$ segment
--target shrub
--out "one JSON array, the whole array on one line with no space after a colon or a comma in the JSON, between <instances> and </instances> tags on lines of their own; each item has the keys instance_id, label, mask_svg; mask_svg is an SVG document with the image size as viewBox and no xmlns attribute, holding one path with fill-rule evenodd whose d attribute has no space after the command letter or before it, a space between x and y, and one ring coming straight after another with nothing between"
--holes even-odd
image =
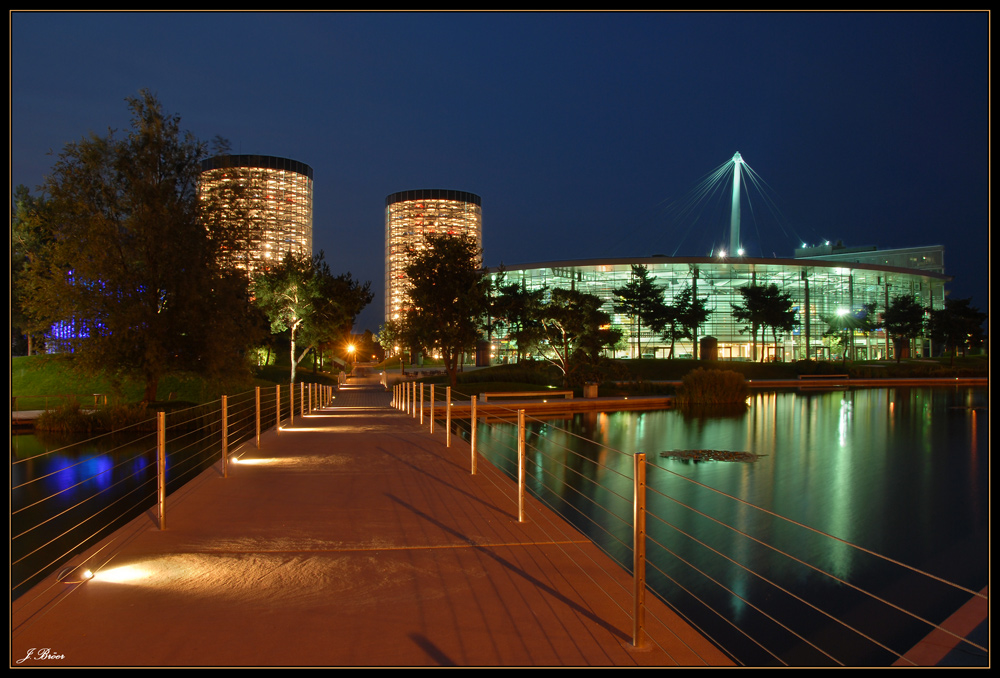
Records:
<instances>
[{"instance_id":1,"label":"shrub","mask_svg":"<svg viewBox=\"0 0 1000 678\"><path fill-rule=\"evenodd\" d=\"M743 375L733 371L698 368L685 375L677 391L677 400L679 404L736 404L745 403L749 395L749 389Z\"/></svg>"},{"instance_id":2,"label":"shrub","mask_svg":"<svg viewBox=\"0 0 1000 678\"><path fill-rule=\"evenodd\" d=\"M40 430L57 432L88 431L89 427L85 414L80 411L80 402L74 398L66 401L54 409L43 412L36 420L35 427Z\"/></svg>"},{"instance_id":3,"label":"shrub","mask_svg":"<svg viewBox=\"0 0 1000 678\"><path fill-rule=\"evenodd\" d=\"M104 432L117 430L152 419L155 415L148 411L144 403L132 405L113 405L94 411L81 410L79 402L74 398L53 410L43 412L35 422L35 429L53 432Z\"/></svg>"}]
</instances>

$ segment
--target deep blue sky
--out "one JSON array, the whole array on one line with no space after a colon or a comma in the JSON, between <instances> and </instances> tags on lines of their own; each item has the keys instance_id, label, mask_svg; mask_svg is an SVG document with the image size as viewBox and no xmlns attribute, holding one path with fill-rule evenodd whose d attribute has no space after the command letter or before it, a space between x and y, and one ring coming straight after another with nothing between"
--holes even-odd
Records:
<instances>
[{"instance_id":1,"label":"deep blue sky","mask_svg":"<svg viewBox=\"0 0 1000 678\"><path fill-rule=\"evenodd\" d=\"M790 257L798 239L891 247L943 244L951 294L989 309L989 14L926 13L11 13L11 185L38 186L53 163L48 153L87 134L129 125L124 99L147 87L200 138L227 137L236 152L290 157L314 167L314 248L324 250L333 270L371 281L377 297L355 328L378 330L382 309L385 196L404 189L445 188L475 192L483 198L485 260L490 265L611 256L705 255L726 228L707 208L694 228L669 209L737 151L768 184L781 216L777 221L756 201L757 226L744 202L742 226L753 255Z\"/></svg>"}]
</instances>

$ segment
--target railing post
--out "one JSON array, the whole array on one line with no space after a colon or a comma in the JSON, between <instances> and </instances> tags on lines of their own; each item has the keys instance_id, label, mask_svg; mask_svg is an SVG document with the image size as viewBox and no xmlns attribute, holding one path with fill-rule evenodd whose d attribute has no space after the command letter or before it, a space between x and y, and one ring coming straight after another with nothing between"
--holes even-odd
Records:
<instances>
[{"instance_id":1,"label":"railing post","mask_svg":"<svg viewBox=\"0 0 1000 678\"><path fill-rule=\"evenodd\" d=\"M646 585L645 576L646 528L645 524L646 458L644 453L634 454L634 478L633 553L634 560L633 565L634 578L633 595L634 599L633 620L633 645L637 648L644 644L644 602Z\"/></svg>"},{"instance_id":2,"label":"railing post","mask_svg":"<svg viewBox=\"0 0 1000 678\"><path fill-rule=\"evenodd\" d=\"M446 389L446 447L450 447L451 441L451 388L449 385Z\"/></svg>"},{"instance_id":3,"label":"railing post","mask_svg":"<svg viewBox=\"0 0 1000 678\"><path fill-rule=\"evenodd\" d=\"M304 417L306 415L305 392L305 386L304 382L300 382L300 416Z\"/></svg>"},{"instance_id":4,"label":"railing post","mask_svg":"<svg viewBox=\"0 0 1000 678\"><path fill-rule=\"evenodd\" d=\"M477 401L476 396L471 396L470 423L470 437L471 459L471 474L475 475L477 470L476 447L476 431L477 429L476 414Z\"/></svg>"},{"instance_id":5,"label":"railing post","mask_svg":"<svg viewBox=\"0 0 1000 678\"><path fill-rule=\"evenodd\" d=\"M280 433L281 412L280 397L280 391L281 387L278 384L275 391L276 413L276 434Z\"/></svg>"},{"instance_id":6,"label":"railing post","mask_svg":"<svg viewBox=\"0 0 1000 678\"><path fill-rule=\"evenodd\" d=\"M291 427L294 422L294 383L290 382L289 389L290 411L289 426Z\"/></svg>"},{"instance_id":7,"label":"railing post","mask_svg":"<svg viewBox=\"0 0 1000 678\"><path fill-rule=\"evenodd\" d=\"M164 531L165 527L166 472L165 416L167 414L162 410L157 413L157 439L158 499L159 529Z\"/></svg>"},{"instance_id":8,"label":"railing post","mask_svg":"<svg viewBox=\"0 0 1000 678\"><path fill-rule=\"evenodd\" d=\"M430 384L430 396L429 415L430 419L429 424L429 432L432 433L434 432L434 384Z\"/></svg>"},{"instance_id":9,"label":"railing post","mask_svg":"<svg viewBox=\"0 0 1000 678\"><path fill-rule=\"evenodd\" d=\"M255 389L255 444L257 449L260 449L260 421L261 417L260 392L260 388L258 385Z\"/></svg>"},{"instance_id":10,"label":"railing post","mask_svg":"<svg viewBox=\"0 0 1000 678\"><path fill-rule=\"evenodd\" d=\"M525 484L525 410L521 408L518 412L517 447L518 461L518 522L525 522L524 504Z\"/></svg>"},{"instance_id":11,"label":"railing post","mask_svg":"<svg viewBox=\"0 0 1000 678\"><path fill-rule=\"evenodd\" d=\"M228 425L227 420L228 410L227 401L228 397L224 394L221 398L221 444L223 468L224 477L228 477Z\"/></svg>"},{"instance_id":12,"label":"railing post","mask_svg":"<svg viewBox=\"0 0 1000 678\"><path fill-rule=\"evenodd\" d=\"M422 383L420 386L420 392L419 415L419 425L422 426L424 422L424 391Z\"/></svg>"}]
</instances>

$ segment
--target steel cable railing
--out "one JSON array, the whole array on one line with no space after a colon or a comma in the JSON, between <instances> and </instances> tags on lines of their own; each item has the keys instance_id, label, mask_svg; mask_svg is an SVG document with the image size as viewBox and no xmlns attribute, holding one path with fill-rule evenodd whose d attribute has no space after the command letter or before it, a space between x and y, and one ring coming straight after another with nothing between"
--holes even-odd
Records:
<instances>
[{"instance_id":1,"label":"steel cable railing","mask_svg":"<svg viewBox=\"0 0 1000 678\"><path fill-rule=\"evenodd\" d=\"M551 543L559 549L574 562L579 562L579 559L585 558L599 571L603 572L609 582L616 582L622 593L626 593L620 582L620 571L613 571L606 569L605 563L596 561L580 546L580 534L568 535L565 528L573 522L569 521L554 522L548 519L548 514L543 514L543 523L535 519L535 524L542 528ZM505 483L502 478L516 477L517 473L510 470L510 459L504 455L500 455L502 460L506 460L508 464L497 466L487 466L486 469L495 468L498 475L494 478L488 477L493 475L487 470L485 474L497 488L507 491L509 480ZM402 409L410 409L411 413L415 412L414 403L419 400L418 392L423 395L422 385L417 392L413 392L400 398L394 396L393 401L398 402ZM491 445L492 449L502 448L504 453L518 454L515 447L509 443L511 438L507 435L507 442ZM541 463L535 463L533 467L532 476L535 480L536 489L544 485L544 481L538 472L541 468ZM545 505L552 509L556 515L561 515L557 508L550 503L544 493L535 491L533 495ZM428 415L431 421L440 416L442 409L437 409L429 411ZM501 408L509 418L517 417L517 411L511 408ZM618 598L609 594L608 598L615 605L621 608ZM607 583L603 584L595 582L599 589L607 592ZM446 440L453 420L445 422L446 426ZM661 647L666 652L665 645L654 639L648 639ZM569 553L566 548L571 545L576 547L574 554ZM462 397L462 393L452 393L452 399ZM591 575L581 568L585 575L593 581ZM444 399L445 403L450 402L445 392ZM441 406L447 414L447 404ZM629 616L629 611L622 610L625 615ZM493 406L492 411L496 412L497 407ZM490 435L484 432L484 436Z\"/></svg>"},{"instance_id":2,"label":"steel cable railing","mask_svg":"<svg viewBox=\"0 0 1000 678\"><path fill-rule=\"evenodd\" d=\"M606 524L576 509L579 520L574 522L568 512L561 510L560 504L549 498L556 495L550 491L551 486L541 481L534 493L548 508L568 522L580 528L580 521L586 521L589 527L589 539L603 552L614 560L619 561L617 555L623 551L632 552L632 546L619 537L613 528L617 527L624 531L631 531L632 527L629 520L597 502L590 497L585 497L589 504L606 516ZM667 655L672 656L665 641L646 633L644 629L640 637L634 641L651 642ZM618 476L619 480L631 483L631 479L611 467L594 461L588 460L595 469ZM606 496L625 503L631 511L632 498L622 495L607 487L603 487ZM635 614L635 610L622 608L619 598L608 596L627 618ZM582 456L563 445L553 444L558 448L583 460ZM633 594L612 577L621 592L626 597ZM674 638L683 644L697 657L697 652L683 641L681 637L673 633ZM602 450L615 455L622 455L620 451L601 445ZM551 455L544 455L541 448L532 446L540 456L555 460ZM577 550L592 563L597 563L581 549ZM672 630L665 620L657 619L665 629ZM587 482L596 488L600 485L588 477ZM531 417L530 421L540 424L545 424L542 420ZM581 490L573 489L580 496L585 495ZM535 464L540 470L545 471L542 466ZM595 532L604 539L595 538ZM620 563L628 569L625 562ZM701 659L707 665L708 661ZM569 432L559 429L563 433Z\"/></svg>"},{"instance_id":3,"label":"steel cable railing","mask_svg":"<svg viewBox=\"0 0 1000 678\"><path fill-rule=\"evenodd\" d=\"M935 628L958 640L965 641L985 652L985 648L950 631L939 627L929 620L902 607L843 578L829 572L777 547L732 526L672 497L661 495L679 506L731 531L740 537L749 540L838 584L850 588L873 601L893 609L931 628ZM867 554L885 562L952 587L971 596L986 598L982 594L890 558L884 556L775 513L665 469L657 467L660 471L670 474L684 482L699 486L727 499L814 534ZM671 523L657 516L655 517L689 539L712 551L741 569L849 631L907 663L913 663L878 639L829 613L810 601L729 557ZM771 619L777 624L836 663L843 663L778 620ZM740 598L747 605L770 617L751 602ZM665 546L660 544L661 548L678 556ZM731 595L739 597L736 592L726 589Z\"/></svg>"},{"instance_id":4,"label":"steel cable railing","mask_svg":"<svg viewBox=\"0 0 1000 678\"><path fill-rule=\"evenodd\" d=\"M11 511L11 597L17 598L59 566L157 503L157 420L153 419L26 458L12 460ZM175 491L221 457L224 399L171 412L164 420L166 493ZM293 416L292 398L278 399L278 387L240 393L228 398L226 444L232 450ZM87 457L61 464L62 457L82 454L85 449ZM311 394L317 404L325 397L322 388ZM35 472L44 463L48 468Z\"/></svg>"},{"instance_id":5,"label":"steel cable railing","mask_svg":"<svg viewBox=\"0 0 1000 678\"><path fill-rule=\"evenodd\" d=\"M579 524L568 518L558 503L551 500L553 495L544 492L546 469L542 459L555 459L539 448L526 444L526 452L531 451L535 452L535 462L530 464L531 470L527 475L526 480L533 480L534 497L564 520L558 522L550 520L548 512L533 516L534 524L540 527L550 542L574 562L584 559L595 569L606 575L606 582L596 582L586 568L580 570L601 590L606 592L609 601L621 610L627 618L633 611L624 609L619 601L630 594L621 583L620 571L607 570L606 563L596 561L580 544L580 533L570 534L566 530L571 524L578 529ZM495 487L509 492L509 480L517 480L516 463L516 446L511 443L512 435L503 436L506 442L500 442L496 434L503 431L493 426L484 436L492 436L490 447L494 454L494 465L485 467L496 469L497 477L491 480ZM606 530L594 519L577 510L577 516L604 532L608 540L626 546L612 531ZM626 525L625 521L578 490L578 493L589 506L610 516L621 525ZM498 416L500 420L517 418L517 410L510 408L498 408L493 405L494 421L497 421L496 409L499 409L505 413ZM668 656L671 654L665 641L646 635L643 639L656 645ZM567 469L592 484L592 479L585 478L577 469ZM574 451L564 448L569 453L583 461L590 462ZM613 596L608 589L609 586L617 587L620 596ZM598 544L598 548L610 556L609 549ZM675 641L685 645L684 640L674 633ZM662 620L656 620L661 622L663 628L670 629L669 625ZM631 503L631 499L616 495L621 500ZM454 398L459 398L466 394L452 393ZM613 468L603 467L608 472L617 473ZM533 419L533 423L544 424L543 420ZM572 554L567 549L571 546L576 547ZM496 461L505 461L507 464L496 465ZM621 454L617 451L602 446L613 453ZM632 481L626 477L621 476L627 483ZM588 543L594 542L593 538L586 538ZM696 655L696 651L689 647L689 651ZM460 427L466 432L470 427ZM708 664L706 660L702 659L703 663Z\"/></svg>"},{"instance_id":6,"label":"steel cable railing","mask_svg":"<svg viewBox=\"0 0 1000 678\"><path fill-rule=\"evenodd\" d=\"M536 418L531 422L539 429L526 444L526 487L534 496L569 523L589 535L598 547L628 570L627 553L632 551L632 540L623 537L631 521L603 504L613 502L628 503L632 500L614 489L632 481L611 464L600 464L542 432L558 432L559 436L578 438L608 454L630 459L634 455L610 448ZM671 534L709 552L799 606L904 663L914 663L875 633L837 615L802 594L733 557L651 509L646 513L653 522L675 531ZM652 489L654 498L712 522L732 534L808 570L837 587L848 587L873 603L885 606L927 626L927 632L935 628L985 653L989 649L933 623L930 619L835 575L761 538L709 515L660 489ZM783 630L831 664L846 664L837 649L832 649L796 630L796 620L780 619L777 613L762 607L681 554L678 549L647 534L646 539L661 552L666 553L746 607ZM497 416L497 406L490 402L490 417L479 416L477 439L480 446L486 444L498 472L517 483L517 432L511 430L518 411L510 407ZM654 464L648 466L655 471L698 486L728 501L806 530L814 534L969 595L985 599L984 595L779 515ZM779 651L767 646L774 638L758 638L698 593L670 574L657 559L646 560L659 578L672 583L777 663L786 664ZM416 391L395 393L393 400L397 407L414 412L423 387ZM707 637L711 637L696 620L670 603L666 594L652 591ZM472 423L451 423L468 438ZM440 404L432 415L440 422L446 416ZM454 392L452 399L471 398L466 394ZM583 463L590 464L586 472L580 470ZM594 499L599 490L601 501ZM544 445L535 445L544 438ZM712 640L721 647L718 638Z\"/></svg>"}]
</instances>

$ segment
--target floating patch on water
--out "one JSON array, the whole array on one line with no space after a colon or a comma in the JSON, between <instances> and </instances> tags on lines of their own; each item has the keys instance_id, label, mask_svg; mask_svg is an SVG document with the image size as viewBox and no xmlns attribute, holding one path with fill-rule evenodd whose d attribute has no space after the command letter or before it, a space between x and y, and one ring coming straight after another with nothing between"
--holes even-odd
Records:
<instances>
[{"instance_id":1,"label":"floating patch on water","mask_svg":"<svg viewBox=\"0 0 1000 678\"><path fill-rule=\"evenodd\" d=\"M708 450L672 450L660 452L660 456L669 458L703 460L720 461L754 462L760 457L766 455L760 455L744 451Z\"/></svg>"}]
</instances>

